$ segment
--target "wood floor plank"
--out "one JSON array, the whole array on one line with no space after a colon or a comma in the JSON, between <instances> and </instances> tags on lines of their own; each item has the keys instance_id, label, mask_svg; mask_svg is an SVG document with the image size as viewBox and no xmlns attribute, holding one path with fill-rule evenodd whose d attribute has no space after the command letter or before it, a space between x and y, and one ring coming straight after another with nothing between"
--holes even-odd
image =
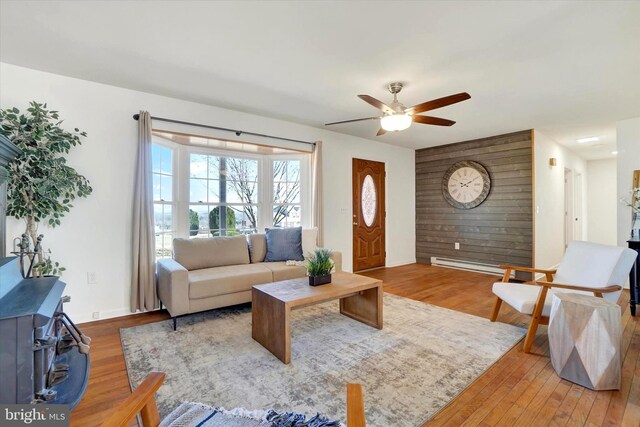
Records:
<instances>
[{"instance_id":1,"label":"wood floor plank","mask_svg":"<svg viewBox=\"0 0 640 427\"><path fill-rule=\"evenodd\" d=\"M479 408L469 415L462 425L469 426L475 426L480 425L491 412L506 398L510 395L514 394L514 389L519 382L533 366L537 365L538 359L534 356L530 355L527 360L511 373L498 389L488 396L487 400L482 403ZM458 418L451 421L461 421Z\"/></svg>"},{"instance_id":2,"label":"wood floor plank","mask_svg":"<svg viewBox=\"0 0 640 427\"><path fill-rule=\"evenodd\" d=\"M584 389L582 394L578 402L567 423L567 426L572 427L577 427L585 425L587 418L597 396L597 392L589 389Z\"/></svg>"},{"instance_id":3,"label":"wood floor plank","mask_svg":"<svg viewBox=\"0 0 640 427\"><path fill-rule=\"evenodd\" d=\"M627 427L637 427L640 416L640 356L637 361L629 394L627 400L622 422L622 426ZM636 322L636 327L634 333L635 338L640 335L640 322Z\"/></svg>"},{"instance_id":4,"label":"wood floor plank","mask_svg":"<svg viewBox=\"0 0 640 427\"><path fill-rule=\"evenodd\" d=\"M562 402L558 407L549 424L555 427L564 426L567 424L585 389L579 385L573 384L570 388Z\"/></svg>"},{"instance_id":5,"label":"wood floor plank","mask_svg":"<svg viewBox=\"0 0 640 427\"><path fill-rule=\"evenodd\" d=\"M561 380L558 376L552 374L531 401L525 408L525 410L517 420L515 425L532 425L535 421L539 412L544 408Z\"/></svg>"},{"instance_id":6,"label":"wood floor plank","mask_svg":"<svg viewBox=\"0 0 640 427\"><path fill-rule=\"evenodd\" d=\"M529 389L535 379L549 362L545 357L538 357L538 360L510 391L485 417L480 424L482 426L495 426L514 405L517 400Z\"/></svg>"},{"instance_id":7,"label":"wood floor plank","mask_svg":"<svg viewBox=\"0 0 640 427\"><path fill-rule=\"evenodd\" d=\"M496 370L494 375L486 376L484 381L477 381L470 386L465 392L470 392L462 401L451 404L446 407L431 420L428 424L433 426L436 425L459 425L483 403L488 397L488 396L495 388L500 386L505 380L504 376L508 375L519 366L520 361L516 359L506 360L499 370Z\"/></svg>"},{"instance_id":8,"label":"wood floor plank","mask_svg":"<svg viewBox=\"0 0 640 427\"><path fill-rule=\"evenodd\" d=\"M450 419L451 423L457 425L473 426L478 425L491 410L499 403L501 399L505 397L517 382L517 378L521 377L535 362L535 358L532 356L525 358L519 358L521 362L516 364L513 370L509 372L503 372L502 377L497 377L495 382L487 384L472 402L457 412L456 416Z\"/></svg>"},{"instance_id":9,"label":"wood floor plank","mask_svg":"<svg viewBox=\"0 0 640 427\"><path fill-rule=\"evenodd\" d=\"M631 389L631 385L634 379L633 374L635 371L640 351L640 335L634 334L622 366L622 382L620 390L612 391L611 399L606 413L604 426L618 426L622 424L622 420L624 416L624 412L628 398Z\"/></svg>"},{"instance_id":10,"label":"wood floor plank","mask_svg":"<svg viewBox=\"0 0 640 427\"><path fill-rule=\"evenodd\" d=\"M529 404L532 400L546 383L549 378L555 373L549 361L548 361L541 372L531 383L527 390L520 395L511 407L506 411L497 424L497 426L508 427L516 425L516 422L525 411Z\"/></svg>"},{"instance_id":11,"label":"wood floor plank","mask_svg":"<svg viewBox=\"0 0 640 427\"><path fill-rule=\"evenodd\" d=\"M603 391L598 394L587 419L586 424L600 426L604 425L607 418L607 414L608 408L614 393L614 391ZM627 355L628 357L628 350L636 328L637 322L637 318L631 318L629 309L625 309L622 318L622 323L624 328L623 337L622 352L624 356L623 363L623 368Z\"/></svg>"},{"instance_id":12,"label":"wood floor plank","mask_svg":"<svg viewBox=\"0 0 640 427\"><path fill-rule=\"evenodd\" d=\"M546 327L541 327L534 342L533 354L523 354L521 343L508 352L463 392L424 425L429 426L458 426L466 421L470 425L518 427L529 425L535 426L556 425L600 427L606 425L640 426L640 327L640 319L630 316L628 305L629 293L625 290L619 303L623 310L623 390L596 392L560 379L549 364ZM129 384L121 346L119 329L169 319L166 310L83 324L82 328L93 339L91 353L91 370L88 389L83 399L71 414L71 426L97 426L108 417L115 407L130 394ZM488 319L495 301L490 286L500 279L496 276L415 264L366 272L365 275L383 280L387 292ZM498 321L522 327L528 325L529 318L503 304Z\"/></svg>"},{"instance_id":13,"label":"wood floor plank","mask_svg":"<svg viewBox=\"0 0 640 427\"><path fill-rule=\"evenodd\" d=\"M535 416L535 420L527 425L550 425L552 418L564 400L572 386L572 383L562 378L545 403Z\"/></svg>"}]
</instances>

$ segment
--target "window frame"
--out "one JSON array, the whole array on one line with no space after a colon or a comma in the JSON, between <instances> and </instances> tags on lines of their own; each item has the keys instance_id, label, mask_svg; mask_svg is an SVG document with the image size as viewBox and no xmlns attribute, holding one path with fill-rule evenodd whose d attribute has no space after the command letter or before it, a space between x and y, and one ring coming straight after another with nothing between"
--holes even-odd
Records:
<instances>
[{"instance_id":1,"label":"window frame","mask_svg":"<svg viewBox=\"0 0 640 427\"><path fill-rule=\"evenodd\" d=\"M172 240L176 237L178 232L177 227L177 220L176 216L178 209L178 199L176 182L177 168L177 161L176 157L178 151L174 144L159 137L152 137L152 145L156 145L162 148L171 150L171 163L172 171L171 175L162 173L161 168L159 173L154 172L153 165L153 156L151 162L152 186L153 184L153 176L155 175L171 177L171 186L172 196L170 201L166 201L162 199L156 200L153 197L154 236L154 240L157 234L166 235L170 235ZM159 205L163 206L163 223L164 221L164 206L171 206L171 230L157 232L155 229L155 205ZM164 256L158 256L158 249L156 246L154 253L155 259L171 258L171 254ZM170 246L172 252L172 243Z\"/></svg>"},{"instance_id":2,"label":"window frame","mask_svg":"<svg viewBox=\"0 0 640 427\"><path fill-rule=\"evenodd\" d=\"M257 206L258 220L256 226L258 232L261 228L261 220L262 216L261 207L261 200L263 191L261 182L263 165L262 159L264 156L245 153L240 153L230 150L223 150L214 148L182 146L184 150L184 159L185 177L180 177L186 181L186 189L185 193L187 217L191 205L208 206L222 206L243 207L246 203L238 203L222 202L212 203L208 202L204 203L195 203L191 202L189 189L190 183L190 163L192 154L204 155L218 157L245 159L257 161L258 197L257 203L251 205ZM185 237L190 237L187 224L187 232Z\"/></svg>"},{"instance_id":3,"label":"window frame","mask_svg":"<svg viewBox=\"0 0 640 427\"><path fill-rule=\"evenodd\" d=\"M169 141L158 135L153 135L152 143L172 149L173 168L172 183L172 218L173 236L180 238L189 238L189 210L191 205L200 204L190 202L190 160L192 154L257 160L258 193L257 204L257 212L258 216L256 225L257 233L264 233L265 228L273 227L273 163L278 160L300 160L300 202L292 205L300 205L302 211L300 218L301 226L305 228L311 226L311 153L260 154L246 153L236 151L190 145L185 145ZM204 206L238 206L241 210L242 203L211 203L200 203Z\"/></svg>"},{"instance_id":4,"label":"window frame","mask_svg":"<svg viewBox=\"0 0 640 427\"><path fill-rule=\"evenodd\" d=\"M285 155L275 155L269 156L270 197L268 202L269 206L270 223L273 225L273 210L275 206L280 205L299 206L302 211L300 218L300 225L307 228L310 224L310 201L311 197L310 190L305 194L305 188L310 189L310 182L309 176L310 170L310 154L306 160L304 154L289 154ZM300 181L300 190L299 201L294 203L276 203L273 189L274 185L273 174L273 166L276 161L300 161L300 171L299 175Z\"/></svg>"}]
</instances>

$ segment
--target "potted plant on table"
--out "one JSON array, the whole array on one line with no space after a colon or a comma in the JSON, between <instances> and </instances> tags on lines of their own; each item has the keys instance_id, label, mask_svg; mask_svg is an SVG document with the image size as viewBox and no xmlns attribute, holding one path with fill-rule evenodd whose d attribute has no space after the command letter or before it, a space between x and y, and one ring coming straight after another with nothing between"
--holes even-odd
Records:
<instances>
[{"instance_id":1,"label":"potted plant on table","mask_svg":"<svg viewBox=\"0 0 640 427\"><path fill-rule=\"evenodd\" d=\"M309 286L315 286L331 283L331 273L334 267L334 263L332 259L332 251L320 248L315 250L311 257L307 259L306 266L309 279Z\"/></svg>"}]
</instances>

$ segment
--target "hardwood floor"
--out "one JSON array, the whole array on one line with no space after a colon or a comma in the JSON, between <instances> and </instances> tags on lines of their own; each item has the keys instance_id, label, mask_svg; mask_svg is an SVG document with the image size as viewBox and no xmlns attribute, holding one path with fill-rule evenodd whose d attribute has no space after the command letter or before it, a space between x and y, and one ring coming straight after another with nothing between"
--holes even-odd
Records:
<instances>
[{"instance_id":1,"label":"hardwood floor","mask_svg":"<svg viewBox=\"0 0 640 427\"><path fill-rule=\"evenodd\" d=\"M628 306L628 291L624 291L620 301L623 311L623 349L624 355L621 390L595 392L561 379L554 372L549 360L546 327L541 327L530 354L522 353L522 342L503 357L424 426L547 426L640 426L640 317L631 317ZM83 329L92 338L90 382L84 398L71 415L71 426L98 426L130 392L128 380L120 342L119 329L170 318L165 311L155 312L84 324ZM385 291L451 309L486 318L490 315L494 301L490 286L498 277L475 273L414 264L406 266L369 271L363 274L385 281ZM528 324L529 319L504 304L497 321L523 326Z\"/></svg>"}]
</instances>

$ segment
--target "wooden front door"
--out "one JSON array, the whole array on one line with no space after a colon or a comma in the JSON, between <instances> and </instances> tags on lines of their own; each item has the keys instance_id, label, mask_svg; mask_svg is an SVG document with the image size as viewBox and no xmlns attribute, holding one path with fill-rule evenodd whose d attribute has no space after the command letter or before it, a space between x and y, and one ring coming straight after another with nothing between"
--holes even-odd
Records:
<instances>
[{"instance_id":1,"label":"wooden front door","mask_svg":"<svg viewBox=\"0 0 640 427\"><path fill-rule=\"evenodd\" d=\"M385 266L385 219L386 215L385 206L385 163L353 158L352 166L353 206L353 271L357 271Z\"/></svg>"}]
</instances>

